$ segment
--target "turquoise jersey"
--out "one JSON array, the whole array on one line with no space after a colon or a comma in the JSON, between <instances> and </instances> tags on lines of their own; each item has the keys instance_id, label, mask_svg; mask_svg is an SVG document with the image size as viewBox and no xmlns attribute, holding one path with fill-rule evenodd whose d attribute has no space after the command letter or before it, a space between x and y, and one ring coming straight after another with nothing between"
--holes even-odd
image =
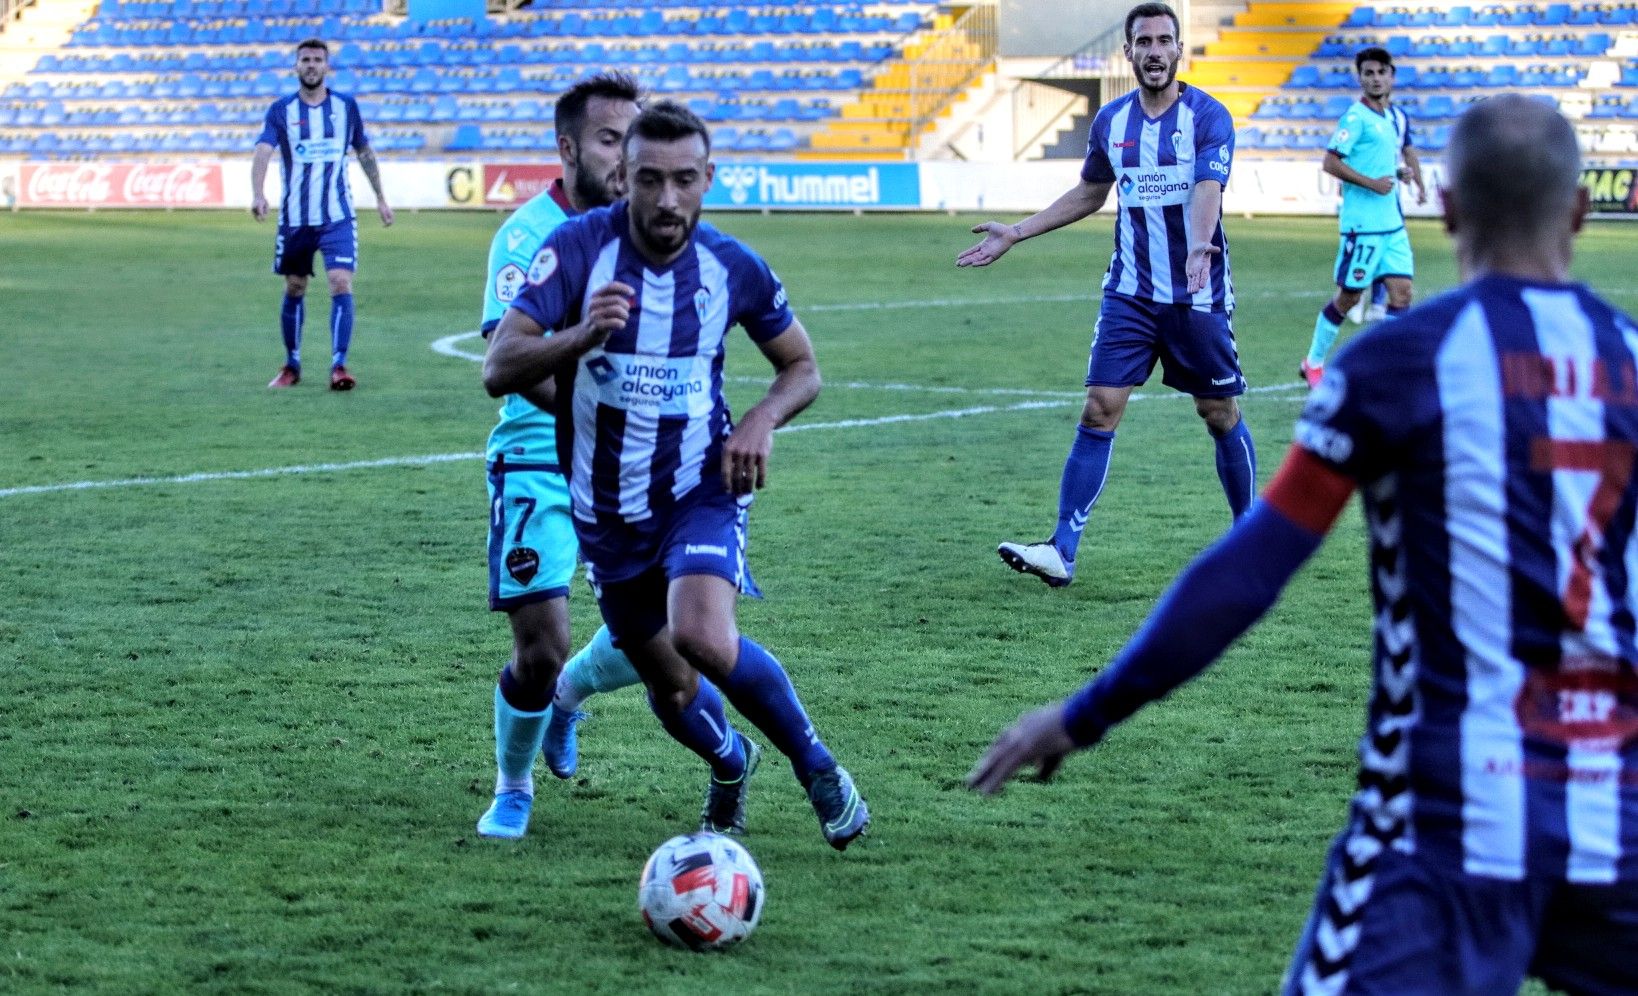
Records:
<instances>
[{"instance_id":1,"label":"turquoise jersey","mask_svg":"<svg viewBox=\"0 0 1638 996\"><path fill-rule=\"evenodd\" d=\"M1375 111L1361 100L1356 102L1342 115L1327 149L1336 153L1351 167L1367 178L1394 176L1398 168L1401 149L1410 142L1408 121L1403 112L1390 106L1385 113ZM1394 187L1388 194L1379 194L1353 183L1343 183L1339 227L1343 234L1386 234L1403 229L1404 223L1396 178Z\"/></svg>"},{"instance_id":2,"label":"turquoise jersey","mask_svg":"<svg viewBox=\"0 0 1638 996\"><path fill-rule=\"evenodd\" d=\"M556 184L519 207L495 234L490 249L481 328L487 337L530 278L529 274L549 234L570 216L554 195L562 197L561 185ZM489 436L486 458L491 461L504 454L510 462L556 463L555 417L516 394L505 396L498 423Z\"/></svg>"}]
</instances>

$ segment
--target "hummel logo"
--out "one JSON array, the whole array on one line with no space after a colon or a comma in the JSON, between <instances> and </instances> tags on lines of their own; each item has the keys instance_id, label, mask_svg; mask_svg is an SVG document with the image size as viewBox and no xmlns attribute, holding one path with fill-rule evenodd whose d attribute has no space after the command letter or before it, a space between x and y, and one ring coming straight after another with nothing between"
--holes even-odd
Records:
<instances>
[{"instance_id":1,"label":"hummel logo","mask_svg":"<svg viewBox=\"0 0 1638 996\"><path fill-rule=\"evenodd\" d=\"M721 545L685 544L685 555L712 555L725 558L729 555L726 546Z\"/></svg>"},{"instance_id":2,"label":"hummel logo","mask_svg":"<svg viewBox=\"0 0 1638 996\"><path fill-rule=\"evenodd\" d=\"M1075 534L1083 531L1086 525L1089 520L1090 508L1085 511L1077 510L1072 513L1070 525Z\"/></svg>"},{"instance_id":3,"label":"hummel logo","mask_svg":"<svg viewBox=\"0 0 1638 996\"><path fill-rule=\"evenodd\" d=\"M1231 376L1226 378L1215 378L1211 380L1212 386L1225 386L1235 384L1239 379L1235 376Z\"/></svg>"}]
</instances>

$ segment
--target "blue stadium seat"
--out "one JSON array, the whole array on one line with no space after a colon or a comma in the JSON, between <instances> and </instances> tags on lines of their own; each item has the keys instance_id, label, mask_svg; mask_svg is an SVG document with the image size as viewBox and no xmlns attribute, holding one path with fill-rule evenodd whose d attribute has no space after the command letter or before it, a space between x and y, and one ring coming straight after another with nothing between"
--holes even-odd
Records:
<instances>
[{"instance_id":1,"label":"blue stadium seat","mask_svg":"<svg viewBox=\"0 0 1638 996\"><path fill-rule=\"evenodd\" d=\"M1554 3L1537 12L1535 24L1543 26L1556 26L1564 24L1569 17L1571 12L1568 3Z\"/></svg>"},{"instance_id":2,"label":"blue stadium seat","mask_svg":"<svg viewBox=\"0 0 1638 996\"><path fill-rule=\"evenodd\" d=\"M1602 32L1598 32L1582 36L1573 47L1572 51L1574 55L1587 57L1603 55L1614 42L1610 34Z\"/></svg>"},{"instance_id":3,"label":"blue stadium seat","mask_svg":"<svg viewBox=\"0 0 1638 996\"><path fill-rule=\"evenodd\" d=\"M1358 6L1350 14L1346 21L1341 26L1345 28L1359 28L1373 26L1375 19L1375 10L1367 6Z\"/></svg>"},{"instance_id":4,"label":"blue stadium seat","mask_svg":"<svg viewBox=\"0 0 1638 996\"><path fill-rule=\"evenodd\" d=\"M1329 119L1338 119L1355 103L1356 98L1351 95L1333 95L1327 99L1322 108L1319 116Z\"/></svg>"},{"instance_id":5,"label":"blue stadium seat","mask_svg":"<svg viewBox=\"0 0 1638 996\"><path fill-rule=\"evenodd\" d=\"M1638 9L1631 6L1604 6L1600 14L1599 24L1606 25L1625 26L1638 22Z\"/></svg>"},{"instance_id":6,"label":"blue stadium seat","mask_svg":"<svg viewBox=\"0 0 1638 996\"><path fill-rule=\"evenodd\" d=\"M1457 5L1448 9L1439 17L1437 24L1442 27L1461 27L1467 25L1472 15L1471 7L1464 5Z\"/></svg>"},{"instance_id":7,"label":"blue stadium seat","mask_svg":"<svg viewBox=\"0 0 1638 996\"><path fill-rule=\"evenodd\" d=\"M1456 112L1453 98L1446 94L1435 94L1427 97L1422 104L1422 116L1428 118L1445 118L1455 116Z\"/></svg>"},{"instance_id":8,"label":"blue stadium seat","mask_svg":"<svg viewBox=\"0 0 1638 996\"><path fill-rule=\"evenodd\" d=\"M1291 88L1310 88L1315 86L1319 79L1319 68L1311 64L1304 64L1296 67L1286 85Z\"/></svg>"},{"instance_id":9,"label":"blue stadium seat","mask_svg":"<svg viewBox=\"0 0 1638 996\"><path fill-rule=\"evenodd\" d=\"M479 149L484 144L484 135L482 130L477 124L461 124L456 127L450 140L445 146L445 151L473 151Z\"/></svg>"},{"instance_id":10,"label":"blue stadium seat","mask_svg":"<svg viewBox=\"0 0 1638 996\"><path fill-rule=\"evenodd\" d=\"M1518 68L1514 65L1509 63L1495 66L1489 71L1483 85L1487 87L1514 87L1518 85Z\"/></svg>"}]
</instances>

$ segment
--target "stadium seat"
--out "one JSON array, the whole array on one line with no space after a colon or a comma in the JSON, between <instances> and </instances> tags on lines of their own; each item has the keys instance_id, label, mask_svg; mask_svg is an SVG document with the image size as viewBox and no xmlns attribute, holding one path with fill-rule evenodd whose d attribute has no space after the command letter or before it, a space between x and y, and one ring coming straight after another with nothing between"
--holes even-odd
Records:
<instances>
[{"instance_id":1,"label":"stadium seat","mask_svg":"<svg viewBox=\"0 0 1638 996\"><path fill-rule=\"evenodd\" d=\"M475 124L462 124L457 126L450 140L445 146L445 151L474 151L483 147L484 143L484 134L481 128Z\"/></svg>"}]
</instances>

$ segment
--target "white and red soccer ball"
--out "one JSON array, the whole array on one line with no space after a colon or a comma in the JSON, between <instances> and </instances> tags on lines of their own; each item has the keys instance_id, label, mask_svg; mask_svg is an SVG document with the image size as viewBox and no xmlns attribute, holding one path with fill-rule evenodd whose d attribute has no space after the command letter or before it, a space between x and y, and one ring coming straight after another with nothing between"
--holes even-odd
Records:
<instances>
[{"instance_id":1,"label":"white and red soccer ball","mask_svg":"<svg viewBox=\"0 0 1638 996\"><path fill-rule=\"evenodd\" d=\"M659 846L645 864L640 878L638 904L642 917L655 936L668 944L698 951L721 950L747 938L758 922L763 908L763 880L758 866L747 850L731 838L701 830L671 838Z\"/></svg>"}]
</instances>

